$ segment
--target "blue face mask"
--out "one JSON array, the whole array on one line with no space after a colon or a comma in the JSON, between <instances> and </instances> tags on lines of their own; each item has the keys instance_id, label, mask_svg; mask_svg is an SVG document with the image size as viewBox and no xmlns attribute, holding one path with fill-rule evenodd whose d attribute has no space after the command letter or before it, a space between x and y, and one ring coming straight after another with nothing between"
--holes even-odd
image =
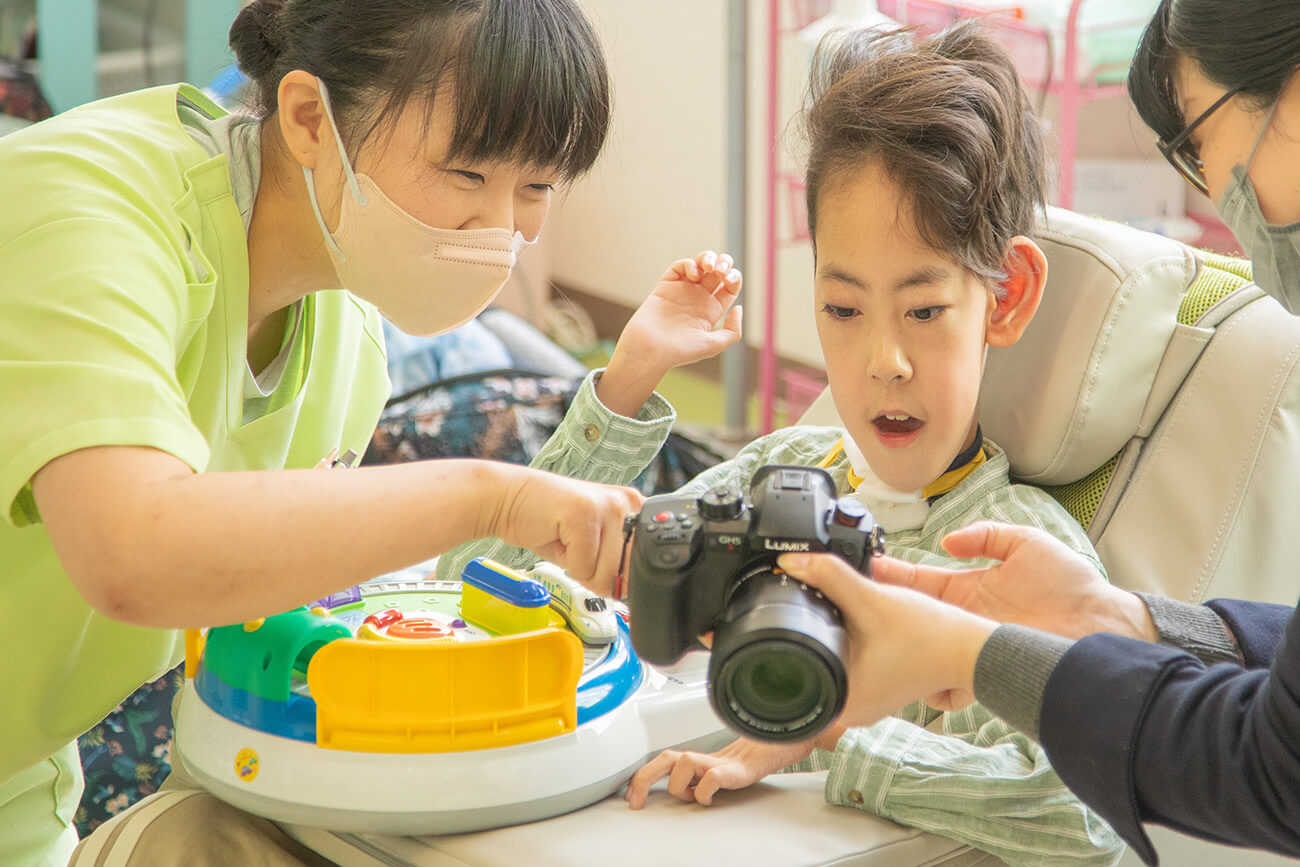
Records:
<instances>
[{"instance_id":1,"label":"blue face mask","mask_svg":"<svg viewBox=\"0 0 1300 867\"><path fill-rule=\"evenodd\" d=\"M1245 165L1233 166L1231 181L1217 204L1218 213L1252 261L1254 282L1293 313L1300 312L1300 222L1279 226L1269 224L1262 213L1255 191L1247 172L1277 106L1276 102L1265 120L1264 125Z\"/></svg>"}]
</instances>

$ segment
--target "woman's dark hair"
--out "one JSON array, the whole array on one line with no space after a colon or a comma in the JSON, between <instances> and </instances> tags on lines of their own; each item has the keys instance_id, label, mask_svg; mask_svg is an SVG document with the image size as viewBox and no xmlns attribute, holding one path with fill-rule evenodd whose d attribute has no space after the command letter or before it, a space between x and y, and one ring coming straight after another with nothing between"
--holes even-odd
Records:
<instances>
[{"instance_id":1,"label":"woman's dark hair","mask_svg":"<svg viewBox=\"0 0 1300 867\"><path fill-rule=\"evenodd\" d=\"M1162 0L1143 35L1132 64L1128 80L1130 96L1144 122L1166 142L1179 134L1190 119L1181 116L1174 73L1179 56L1195 61L1205 78L1226 89L1236 88L1257 107L1269 106L1279 97L1287 81L1300 64L1300 1L1288 0Z\"/></svg>"},{"instance_id":2,"label":"woman's dark hair","mask_svg":"<svg viewBox=\"0 0 1300 867\"><path fill-rule=\"evenodd\" d=\"M439 85L453 84L455 120L448 158L555 167L569 180L591 168L603 144L609 126L610 98L606 60L592 27L573 0L255 0L238 14L228 36L241 68L257 89L257 110L264 116L276 110L279 81L290 70L303 69L325 81L343 138L351 152L378 130L388 128L411 99L420 98L429 114Z\"/></svg>"},{"instance_id":3,"label":"woman's dark hair","mask_svg":"<svg viewBox=\"0 0 1300 867\"><path fill-rule=\"evenodd\" d=\"M1012 59L1001 47L980 34L977 22L964 22L926 39L905 30L837 31L825 37L814 55L808 105L803 118L808 147L806 186L808 220L815 247L818 206L839 172L876 159L909 199L919 237L967 269L992 282L1006 278L1002 266L1011 237L1030 234L1046 199L1046 156L1040 124L1020 84Z\"/></svg>"}]
</instances>

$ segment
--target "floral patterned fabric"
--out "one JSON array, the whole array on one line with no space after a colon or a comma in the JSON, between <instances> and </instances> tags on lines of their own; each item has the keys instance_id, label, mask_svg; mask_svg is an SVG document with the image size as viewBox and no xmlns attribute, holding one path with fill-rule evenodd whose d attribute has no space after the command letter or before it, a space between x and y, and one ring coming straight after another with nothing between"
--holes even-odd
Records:
<instances>
[{"instance_id":1,"label":"floral patterned fabric","mask_svg":"<svg viewBox=\"0 0 1300 867\"><path fill-rule=\"evenodd\" d=\"M363 464L385 464L411 460L468 456L528 465L557 428L581 384L581 380L522 371L505 370L444 380L392 403L384 410ZM631 484L647 496L674 491L723 458L704 445L675 432L670 434L661 452Z\"/></svg>"},{"instance_id":2,"label":"floral patterned fabric","mask_svg":"<svg viewBox=\"0 0 1300 867\"><path fill-rule=\"evenodd\" d=\"M385 464L446 457L476 457L527 464L556 429L581 383L577 380L518 371L496 371L443 380L395 401L383 411L363 464Z\"/></svg>"},{"instance_id":3,"label":"floral patterned fabric","mask_svg":"<svg viewBox=\"0 0 1300 867\"><path fill-rule=\"evenodd\" d=\"M83 838L114 815L156 790L170 772L170 752L172 741L171 703L184 678L179 667L132 694L99 724L78 739L85 781L85 791L75 817L76 830Z\"/></svg>"}]
</instances>

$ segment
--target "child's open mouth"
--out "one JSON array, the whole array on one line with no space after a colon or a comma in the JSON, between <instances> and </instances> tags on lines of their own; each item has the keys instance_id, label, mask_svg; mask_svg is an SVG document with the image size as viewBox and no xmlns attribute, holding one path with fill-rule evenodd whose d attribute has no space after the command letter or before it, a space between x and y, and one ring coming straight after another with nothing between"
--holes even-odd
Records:
<instances>
[{"instance_id":1,"label":"child's open mouth","mask_svg":"<svg viewBox=\"0 0 1300 867\"><path fill-rule=\"evenodd\" d=\"M914 441L919 430L924 425L924 421L903 413L888 412L879 414L873 421L878 436L883 443L888 446L899 447L907 445Z\"/></svg>"}]
</instances>

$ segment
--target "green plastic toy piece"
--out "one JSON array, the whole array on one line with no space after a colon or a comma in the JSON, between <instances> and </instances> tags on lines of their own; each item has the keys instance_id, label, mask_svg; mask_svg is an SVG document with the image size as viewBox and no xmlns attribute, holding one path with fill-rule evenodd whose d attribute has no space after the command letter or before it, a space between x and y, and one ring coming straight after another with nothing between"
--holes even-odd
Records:
<instances>
[{"instance_id":1,"label":"green plastic toy piece","mask_svg":"<svg viewBox=\"0 0 1300 867\"><path fill-rule=\"evenodd\" d=\"M339 618L315 614L302 607L292 611L269 617L260 623L241 624L212 628L208 633L203 658L203 666L229 686L244 690L263 699L284 702L289 698L292 675L295 669L305 673L307 662L318 649L331 641L352 636L351 630Z\"/></svg>"}]
</instances>

